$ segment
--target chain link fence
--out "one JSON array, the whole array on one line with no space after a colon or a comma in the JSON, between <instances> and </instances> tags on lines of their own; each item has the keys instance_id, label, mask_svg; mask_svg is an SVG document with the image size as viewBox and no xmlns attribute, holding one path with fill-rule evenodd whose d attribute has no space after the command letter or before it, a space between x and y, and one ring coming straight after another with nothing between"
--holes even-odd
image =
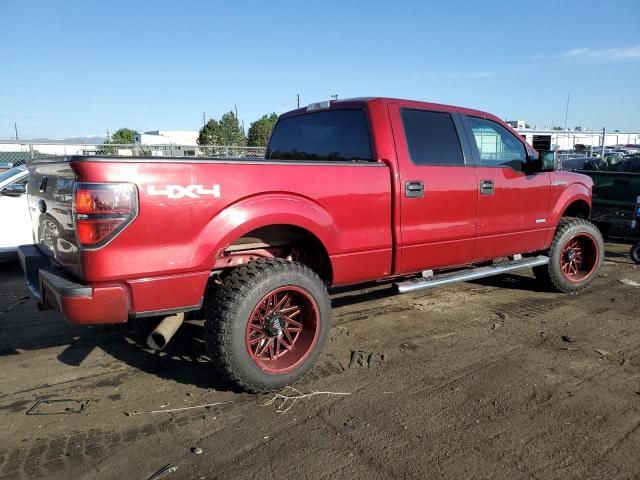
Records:
<instances>
[{"instance_id":1,"label":"chain link fence","mask_svg":"<svg viewBox=\"0 0 640 480\"><path fill-rule=\"evenodd\" d=\"M260 147L208 145L151 144L81 144L59 143L22 143L14 141L0 142L0 171L24 164L30 159L43 158L54 156L81 155L138 156L189 158L207 157L216 158L251 158L260 159L265 157L266 147ZM587 160L593 160L601 156L598 148L594 148L593 153L590 149L578 152L560 152L558 157L563 168L570 169L580 169ZM619 155L622 159L622 154L612 154L606 153L605 157Z\"/></svg>"},{"instance_id":2,"label":"chain link fence","mask_svg":"<svg viewBox=\"0 0 640 480\"><path fill-rule=\"evenodd\" d=\"M266 147L227 146L211 145L194 145L160 144L156 145L142 144L81 144L59 143L22 143L13 141L11 142L0 142L0 171L24 164L30 159L43 158L54 156L83 155L136 156L163 157L174 157L187 159L201 157L226 158L265 158Z\"/></svg>"}]
</instances>

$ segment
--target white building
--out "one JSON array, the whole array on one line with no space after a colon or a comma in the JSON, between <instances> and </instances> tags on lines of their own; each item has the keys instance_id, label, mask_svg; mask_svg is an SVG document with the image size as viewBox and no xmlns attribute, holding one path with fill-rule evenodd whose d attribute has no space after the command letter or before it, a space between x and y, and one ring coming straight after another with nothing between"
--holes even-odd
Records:
<instances>
[{"instance_id":1,"label":"white building","mask_svg":"<svg viewBox=\"0 0 640 480\"><path fill-rule=\"evenodd\" d=\"M523 120L513 120L509 121L505 122L510 125L512 128L517 129L523 129L527 128L527 123Z\"/></svg>"},{"instance_id":2,"label":"white building","mask_svg":"<svg viewBox=\"0 0 640 480\"><path fill-rule=\"evenodd\" d=\"M136 144L149 145L172 145L197 146L198 131L178 130L157 130L155 131L148 131L141 134L136 134L135 139Z\"/></svg>"},{"instance_id":3,"label":"white building","mask_svg":"<svg viewBox=\"0 0 640 480\"><path fill-rule=\"evenodd\" d=\"M602 144L602 131L570 131L518 128L514 127L519 134L528 141L528 143L538 150L551 150L557 148L561 150L573 150L576 145L583 145L587 147L600 147ZM640 132L606 132L604 144L607 146L611 146L631 144L640 144Z\"/></svg>"},{"instance_id":4,"label":"white building","mask_svg":"<svg viewBox=\"0 0 640 480\"><path fill-rule=\"evenodd\" d=\"M0 142L0 152L19 152L24 153L62 156L67 155L82 155L95 153L96 145L78 144L51 141L47 143L31 143L28 141L13 141L9 140Z\"/></svg>"},{"instance_id":5,"label":"white building","mask_svg":"<svg viewBox=\"0 0 640 480\"><path fill-rule=\"evenodd\" d=\"M135 135L135 143L141 147L143 153L153 156L195 156L198 150L197 145L198 131L178 130L154 130ZM146 151L145 146L152 147Z\"/></svg>"}]
</instances>

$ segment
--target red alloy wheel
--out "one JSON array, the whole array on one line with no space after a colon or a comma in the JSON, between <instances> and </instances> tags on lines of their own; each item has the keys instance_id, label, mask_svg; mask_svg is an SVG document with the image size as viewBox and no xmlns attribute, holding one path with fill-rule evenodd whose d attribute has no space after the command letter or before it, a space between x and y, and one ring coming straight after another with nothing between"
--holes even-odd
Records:
<instances>
[{"instance_id":1,"label":"red alloy wheel","mask_svg":"<svg viewBox=\"0 0 640 480\"><path fill-rule=\"evenodd\" d=\"M570 238L566 243L561 252L560 257L560 265L563 276L570 282L579 282L589 277L594 271L598 264L599 256L598 245L595 239L590 235L586 233L579 233Z\"/></svg>"},{"instance_id":2,"label":"red alloy wheel","mask_svg":"<svg viewBox=\"0 0 640 480\"><path fill-rule=\"evenodd\" d=\"M306 359L312 352L318 338L320 321L318 304L310 293L300 287L288 285L276 289L268 293L252 310L247 326L245 339L248 352L251 358L258 367L264 371L271 373L286 373L292 371Z\"/></svg>"}]
</instances>

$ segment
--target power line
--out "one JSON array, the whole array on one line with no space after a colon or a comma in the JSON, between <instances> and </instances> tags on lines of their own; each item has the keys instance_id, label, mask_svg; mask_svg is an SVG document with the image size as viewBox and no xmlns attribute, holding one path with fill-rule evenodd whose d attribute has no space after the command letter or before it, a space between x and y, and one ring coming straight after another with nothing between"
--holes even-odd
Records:
<instances>
[{"instance_id":1,"label":"power line","mask_svg":"<svg viewBox=\"0 0 640 480\"><path fill-rule=\"evenodd\" d=\"M32 105L4 104L0 105L5 108L27 109L46 110L56 110L56 112L71 112L80 111L96 113L108 113L134 115L145 115L156 116L160 115L181 116L192 118L194 113L176 113L165 109L154 111L150 111L146 108L150 103L144 103L145 108L140 110L133 111L129 110L111 110L94 107L90 109L72 106L59 108L53 105ZM267 108L244 108L244 112L260 113L271 110ZM193 106L184 107L184 111L195 110ZM153 103L153 106L161 106L162 104ZM172 108L175 108L175 105L167 105ZM127 104L127 108L133 105Z\"/></svg>"},{"instance_id":2,"label":"power line","mask_svg":"<svg viewBox=\"0 0 640 480\"><path fill-rule=\"evenodd\" d=\"M224 101L228 102L228 98L214 97L180 96L157 95L137 92L133 93L129 91L124 92L122 91L97 90L81 88L77 88L50 86L24 84L14 83L0 82L0 86L5 86L22 88L51 90L58 91L80 92L104 94L108 95L138 97L163 98L173 98L185 100L203 101L210 101L210 100L223 102ZM255 101L242 101L241 104L262 105L269 105L281 103L282 102L277 100L271 101Z\"/></svg>"}]
</instances>

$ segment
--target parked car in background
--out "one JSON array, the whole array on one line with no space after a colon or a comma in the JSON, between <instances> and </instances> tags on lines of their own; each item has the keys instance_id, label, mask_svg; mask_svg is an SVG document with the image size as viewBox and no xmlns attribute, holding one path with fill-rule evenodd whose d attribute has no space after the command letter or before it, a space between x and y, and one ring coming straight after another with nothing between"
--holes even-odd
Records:
<instances>
[{"instance_id":1,"label":"parked car in background","mask_svg":"<svg viewBox=\"0 0 640 480\"><path fill-rule=\"evenodd\" d=\"M625 144L623 148L627 153L628 154L639 154L640 152L640 145L636 144Z\"/></svg>"},{"instance_id":2,"label":"parked car in background","mask_svg":"<svg viewBox=\"0 0 640 480\"><path fill-rule=\"evenodd\" d=\"M630 241L637 241L639 229L637 220L640 214L640 155L631 155L623 160L608 158L603 159L597 158L584 163L578 173L590 176L593 181L593 204L592 219L605 235ZM635 261L636 254L632 252L632 257Z\"/></svg>"},{"instance_id":3,"label":"parked car in background","mask_svg":"<svg viewBox=\"0 0 640 480\"><path fill-rule=\"evenodd\" d=\"M22 244L28 244L33 242L31 223L28 207L26 191L26 184L28 180L28 170L22 165L0 173L0 261L5 261L17 257L17 247Z\"/></svg>"}]
</instances>

